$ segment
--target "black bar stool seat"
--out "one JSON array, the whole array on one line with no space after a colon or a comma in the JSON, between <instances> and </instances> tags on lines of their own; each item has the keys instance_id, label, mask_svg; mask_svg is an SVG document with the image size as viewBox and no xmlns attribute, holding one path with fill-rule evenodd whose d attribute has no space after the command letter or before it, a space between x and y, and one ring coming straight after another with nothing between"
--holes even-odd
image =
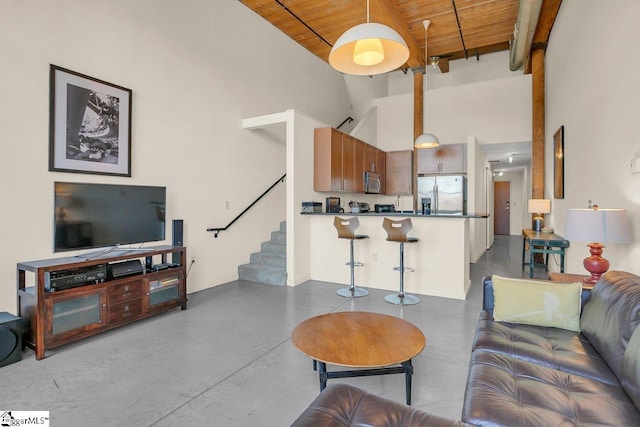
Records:
<instances>
[{"instance_id":1,"label":"black bar stool seat","mask_svg":"<svg viewBox=\"0 0 640 427\"><path fill-rule=\"evenodd\" d=\"M399 293L385 296L385 301L398 305L411 305L419 303L420 299L413 295L405 294L404 289L404 270L415 271L411 268L405 267L404 262L404 243L416 243L420 239L413 237L408 237L407 234L412 228L412 222L410 218L399 220L392 220L388 218L384 218L383 223L383 227L387 233L387 241L397 242L400 243L400 266L393 269L400 272L400 289Z\"/></svg>"},{"instance_id":2,"label":"black bar stool seat","mask_svg":"<svg viewBox=\"0 0 640 427\"><path fill-rule=\"evenodd\" d=\"M355 234L355 230L360 226L359 221L357 217L347 218L341 218L337 216L334 219L334 225L338 233L338 238L346 239L350 239L350 261L346 263L350 268L350 286L347 288L338 289L337 294L344 297L361 297L369 294L368 290L355 286L354 273L355 267L360 267L364 265L363 263L354 261L354 241L369 238L369 235L359 235Z\"/></svg>"}]
</instances>

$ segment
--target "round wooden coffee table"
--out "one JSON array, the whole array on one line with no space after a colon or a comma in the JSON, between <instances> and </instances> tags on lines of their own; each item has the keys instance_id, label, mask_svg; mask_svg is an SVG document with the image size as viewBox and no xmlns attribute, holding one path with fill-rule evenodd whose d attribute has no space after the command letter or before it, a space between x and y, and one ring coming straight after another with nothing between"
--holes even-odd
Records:
<instances>
[{"instance_id":1,"label":"round wooden coffee table","mask_svg":"<svg viewBox=\"0 0 640 427\"><path fill-rule=\"evenodd\" d=\"M327 379L400 373L405 374L407 404L411 405L411 377L413 373L412 359L424 349L426 342L424 335L415 325L393 316L368 312L354 312L349 311L325 314L308 319L299 324L292 332L292 341L297 348L313 359L315 370L317 361L321 391L325 389ZM361 369L353 370L327 371L326 366L328 364Z\"/></svg>"}]
</instances>

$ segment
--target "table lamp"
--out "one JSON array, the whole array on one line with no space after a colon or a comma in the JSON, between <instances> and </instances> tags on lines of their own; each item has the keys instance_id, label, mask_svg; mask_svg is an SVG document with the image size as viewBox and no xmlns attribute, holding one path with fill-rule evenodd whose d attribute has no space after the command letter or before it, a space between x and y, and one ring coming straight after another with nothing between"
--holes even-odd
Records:
<instances>
[{"instance_id":1,"label":"table lamp","mask_svg":"<svg viewBox=\"0 0 640 427\"><path fill-rule=\"evenodd\" d=\"M532 229L539 233L544 225L544 214L550 213L550 199L528 199L528 212L534 214L532 226Z\"/></svg>"},{"instance_id":2,"label":"table lamp","mask_svg":"<svg viewBox=\"0 0 640 427\"><path fill-rule=\"evenodd\" d=\"M592 276L584 282L590 284L595 284L598 280L609 268L609 261L601 257L604 247L603 243L609 243L622 244L631 242L631 233L629 220L626 209L600 209L596 206L589 209L571 209L567 210L565 236L569 240L584 242L590 242L586 245L590 248L590 256L584 259L583 264L585 268Z\"/></svg>"}]
</instances>

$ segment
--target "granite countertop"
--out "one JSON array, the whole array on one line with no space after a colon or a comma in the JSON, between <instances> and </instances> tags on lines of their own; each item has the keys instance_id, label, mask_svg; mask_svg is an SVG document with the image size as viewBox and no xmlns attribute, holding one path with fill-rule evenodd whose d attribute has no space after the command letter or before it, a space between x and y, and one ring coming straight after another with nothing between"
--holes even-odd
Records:
<instances>
[{"instance_id":1,"label":"granite countertop","mask_svg":"<svg viewBox=\"0 0 640 427\"><path fill-rule=\"evenodd\" d=\"M361 216L365 217L368 216L396 216L409 217L432 218L488 218L489 215L485 213L472 213L463 215L459 214L437 214L425 215L411 211L393 212L382 212L380 213L371 211L373 212L358 212L360 213L352 212L329 213L323 212L301 212L302 215L338 215Z\"/></svg>"}]
</instances>

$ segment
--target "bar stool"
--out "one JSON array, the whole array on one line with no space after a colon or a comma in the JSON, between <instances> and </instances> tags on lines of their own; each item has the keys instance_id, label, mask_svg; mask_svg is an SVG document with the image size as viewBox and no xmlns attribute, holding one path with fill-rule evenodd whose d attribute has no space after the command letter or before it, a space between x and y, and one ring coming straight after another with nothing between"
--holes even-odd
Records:
<instances>
[{"instance_id":1,"label":"bar stool","mask_svg":"<svg viewBox=\"0 0 640 427\"><path fill-rule=\"evenodd\" d=\"M347 218L341 218L336 216L334 219L334 226L336 227L338 234L338 238L349 239L350 241L350 261L344 264L350 266L350 287L337 290L337 294L344 297L360 297L368 295L369 291L365 289L356 287L354 279L354 268L365 265L362 263L354 261L354 241L357 240L370 238L368 235L356 235L355 231L360 225L357 217Z\"/></svg>"},{"instance_id":2,"label":"bar stool","mask_svg":"<svg viewBox=\"0 0 640 427\"><path fill-rule=\"evenodd\" d=\"M413 237L408 237L407 234L412 228L412 222L410 218L399 220L392 220L388 218L384 218L383 222L383 226L388 236L386 240L400 243L400 266L393 269L400 272L400 292L397 294L390 294L384 297L387 302L398 305L412 305L421 302L418 297L404 293L404 270L415 271L412 269L404 266L404 243L415 243L420 239Z\"/></svg>"}]
</instances>

